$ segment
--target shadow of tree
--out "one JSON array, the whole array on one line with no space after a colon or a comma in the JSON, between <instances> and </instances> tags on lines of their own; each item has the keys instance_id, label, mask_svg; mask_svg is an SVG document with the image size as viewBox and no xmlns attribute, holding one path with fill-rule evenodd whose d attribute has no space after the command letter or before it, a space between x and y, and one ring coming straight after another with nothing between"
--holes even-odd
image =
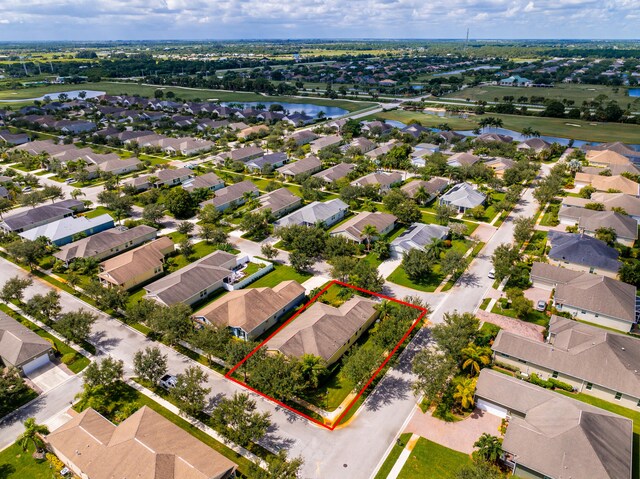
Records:
<instances>
[{"instance_id":1,"label":"shadow of tree","mask_svg":"<svg viewBox=\"0 0 640 479\"><path fill-rule=\"evenodd\" d=\"M372 411L376 411L384 406L392 403L397 400L403 400L407 398L411 392L411 381L405 378L398 376L387 375L383 380L369 397L366 406L367 410Z\"/></svg>"},{"instance_id":2,"label":"shadow of tree","mask_svg":"<svg viewBox=\"0 0 640 479\"><path fill-rule=\"evenodd\" d=\"M0 479L7 479L13 474L16 472L16 467L11 464L4 464L0 465Z\"/></svg>"}]
</instances>

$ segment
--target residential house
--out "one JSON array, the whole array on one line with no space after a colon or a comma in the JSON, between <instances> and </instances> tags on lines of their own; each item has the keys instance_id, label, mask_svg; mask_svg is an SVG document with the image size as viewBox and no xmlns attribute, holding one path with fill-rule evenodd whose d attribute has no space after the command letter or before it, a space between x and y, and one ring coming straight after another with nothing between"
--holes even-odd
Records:
<instances>
[{"instance_id":1,"label":"residential house","mask_svg":"<svg viewBox=\"0 0 640 479\"><path fill-rule=\"evenodd\" d=\"M239 139L245 139L251 135L256 136L263 136L269 134L269 128L265 125L256 125L243 129L236 134Z\"/></svg>"},{"instance_id":2,"label":"residential house","mask_svg":"<svg viewBox=\"0 0 640 479\"><path fill-rule=\"evenodd\" d=\"M401 132L410 135L416 139L420 137L423 133L431 133L432 131L431 129L423 126L417 123L413 123L401 129Z\"/></svg>"},{"instance_id":3,"label":"residential house","mask_svg":"<svg viewBox=\"0 0 640 479\"><path fill-rule=\"evenodd\" d=\"M215 173L211 172L203 175L197 176L190 178L182 183L182 187L190 193L198 189L205 189L211 191L215 191L221 189L226 185L224 183Z\"/></svg>"},{"instance_id":4,"label":"residential house","mask_svg":"<svg viewBox=\"0 0 640 479\"><path fill-rule=\"evenodd\" d=\"M498 84L499 86L522 87L529 87L534 83L529 79L525 78L518 75L513 75L506 78L499 80Z\"/></svg>"},{"instance_id":5,"label":"residential house","mask_svg":"<svg viewBox=\"0 0 640 479\"><path fill-rule=\"evenodd\" d=\"M15 146L24 144L30 142L30 136L26 133L16 133L14 134L6 130L2 130L4 131L0 131L0 143L6 143L4 144Z\"/></svg>"},{"instance_id":6,"label":"residential house","mask_svg":"<svg viewBox=\"0 0 640 479\"><path fill-rule=\"evenodd\" d=\"M247 341L254 341L272 327L284 316L303 302L306 293L305 288L295 281L291 280L282 282L272 288L252 288L230 292L201 309L193 316L196 321L222 328L228 328L234 336Z\"/></svg>"},{"instance_id":7,"label":"residential house","mask_svg":"<svg viewBox=\"0 0 640 479\"><path fill-rule=\"evenodd\" d=\"M596 145L585 145L581 148L585 151L601 151L608 150L613 151L626 157L635 162L640 161L640 151L635 150L627 145L621 142L612 142Z\"/></svg>"},{"instance_id":8,"label":"residential house","mask_svg":"<svg viewBox=\"0 0 640 479\"><path fill-rule=\"evenodd\" d=\"M296 127L307 125L312 123L316 120L314 118L304 113L299 112L295 112L291 114L288 114L282 118L282 121L287 122L291 124Z\"/></svg>"},{"instance_id":9,"label":"residential house","mask_svg":"<svg viewBox=\"0 0 640 479\"><path fill-rule=\"evenodd\" d=\"M447 158L447 166L454 167L470 166L480 161L481 161L480 157L469 153L463 152L459 152Z\"/></svg>"},{"instance_id":10,"label":"residential house","mask_svg":"<svg viewBox=\"0 0 640 479\"><path fill-rule=\"evenodd\" d=\"M266 343L267 351L279 352L285 356L299 358L306 354L310 354L322 358L328 366L334 364L359 337L368 329L378 316L375 301L357 296L350 299L337 308L321 302L316 302L302 312L295 320L288 324Z\"/></svg>"},{"instance_id":11,"label":"residential house","mask_svg":"<svg viewBox=\"0 0 640 479\"><path fill-rule=\"evenodd\" d=\"M230 282L234 269L238 267L238 259L235 255L222 251L216 251L144 287L146 293L145 297L156 301L166 306L170 306L181 302L190 306L208 297L213 293L223 287L224 283Z\"/></svg>"},{"instance_id":12,"label":"residential house","mask_svg":"<svg viewBox=\"0 0 640 479\"><path fill-rule=\"evenodd\" d=\"M302 199L292 193L286 188L280 188L258 197L261 206L253 211L260 212L269 209L274 217L279 218L299 207L302 203Z\"/></svg>"},{"instance_id":13,"label":"residential house","mask_svg":"<svg viewBox=\"0 0 640 479\"><path fill-rule=\"evenodd\" d=\"M553 302L558 311L566 312L579 319L595 324L615 329L621 331L628 332L636 321L636 290L635 286L604 276L577 271L545 263L534 262L532 266L530 277L534 287L554 291Z\"/></svg>"},{"instance_id":14,"label":"residential house","mask_svg":"<svg viewBox=\"0 0 640 479\"><path fill-rule=\"evenodd\" d=\"M455 207L459 213L463 213L468 210L484 204L486 200L486 195L474 188L471 184L464 182L455 185L443 195L439 198L439 203L449 205Z\"/></svg>"},{"instance_id":15,"label":"residential house","mask_svg":"<svg viewBox=\"0 0 640 479\"><path fill-rule=\"evenodd\" d=\"M291 179L298 175L305 174L313 174L322 169L322 162L315 156L309 156L307 157L277 168L277 172L289 179Z\"/></svg>"},{"instance_id":16,"label":"residential house","mask_svg":"<svg viewBox=\"0 0 640 479\"><path fill-rule=\"evenodd\" d=\"M302 130L304 131L299 131L292 134L289 138L293 140L297 146L301 146L310 143L318 138L318 135L317 135L311 131L307 130Z\"/></svg>"},{"instance_id":17,"label":"residential house","mask_svg":"<svg viewBox=\"0 0 640 479\"><path fill-rule=\"evenodd\" d=\"M151 175L141 175L143 176L138 176L124 182L124 184L133 187L137 192L149 190L152 186L150 182Z\"/></svg>"},{"instance_id":18,"label":"residential house","mask_svg":"<svg viewBox=\"0 0 640 479\"><path fill-rule=\"evenodd\" d=\"M410 227L399 236L391 242L390 247L392 252L399 256L401 256L413 249L417 249L425 251L434 240L441 240L449 237L449 227L433 224L413 223Z\"/></svg>"},{"instance_id":19,"label":"residential house","mask_svg":"<svg viewBox=\"0 0 640 479\"><path fill-rule=\"evenodd\" d=\"M618 164L614 164L610 165L605 168L597 166L583 166L581 169L581 173L595 175L602 175L621 176L625 173L636 175L640 176L640 169L634 163L628 162L626 163Z\"/></svg>"},{"instance_id":20,"label":"residential house","mask_svg":"<svg viewBox=\"0 0 640 479\"><path fill-rule=\"evenodd\" d=\"M248 196L256 197L260 194L254 183L249 180L244 180L244 181L230 185L215 191L214 193L215 197L199 204L203 207L208 204L213 204L218 211L223 211L231 207L233 208L245 204Z\"/></svg>"},{"instance_id":21,"label":"residential house","mask_svg":"<svg viewBox=\"0 0 640 479\"><path fill-rule=\"evenodd\" d=\"M52 345L45 339L40 336L5 313L0 310L0 358L5 367L16 367L23 375L28 375L37 369L47 365L53 357Z\"/></svg>"},{"instance_id":22,"label":"residential house","mask_svg":"<svg viewBox=\"0 0 640 479\"><path fill-rule=\"evenodd\" d=\"M350 149L353 149L358 151L362 154L368 153L376 148L376 143L364 137L359 137L352 140L349 144L343 145L340 149L344 152Z\"/></svg>"},{"instance_id":23,"label":"residential house","mask_svg":"<svg viewBox=\"0 0 640 479\"><path fill-rule=\"evenodd\" d=\"M348 210L349 206L341 200L336 198L325 202L315 201L285 216L274 222L274 226L279 227L293 225L315 226L320 224L325 227L329 227L335 224L344 218Z\"/></svg>"},{"instance_id":24,"label":"residential house","mask_svg":"<svg viewBox=\"0 0 640 479\"><path fill-rule=\"evenodd\" d=\"M106 213L93 218L69 216L19 233L22 238L29 240L34 240L42 236L46 237L52 244L60 247L71 242L80 235L84 235L89 236L114 227L114 222L112 217Z\"/></svg>"},{"instance_id":25,"label":"residential house","mask_svg":"<svg viewBox=\"0 0 640 479\"><path fill-rule=\"evenodd\" d=\"M566 225L576 225L580 231L590 236L595 236L596 231L600 228L610 228L614 230L617 236L616 241L627 246L632 246L637 239L638 235L638 225L636 220L629 216L612 211L598 211L584 208L572 207L561 207L558 216L560 223Z\"/></svg>"},{"instance_id":26,"label":"residential house","mask_svg":"<svg viewBox=\"0 0 640 479\"><path fill-rule=\"evenodd\" d=\"M129 157L131 158L121 159L120 158L107 160L96 165L96 169L103 173L110 173L115 176L127 174L141 169L143 166L142 162L137 157Z\"/></svg>"},{"instance_id":27,"label":"residential house","mask_svg":"<svg viewBox=\"0 0 640 479\"><path fill-rule=\"evenodd\" d=\"M90 121L76 120L61 120L56 122L52 126L52 128L59 130L64 133L78 134L92 131L96 130L96 124Z\"/></svg>"},{"instance_id":28,"label":"residential house","mask_svg":"<svg viewBox=\"0 0 640 479\"><path fill-rule=\"evenodd\" d=\"M475 137L475 142L493 142L510 143L513 141L513 137L497 133L485 133Z\"/></svg>"},{"instance_id":29,"label":"residential house","mask_svg":"<svg viewBox=\"0 0 640 479\"><path fill-rule=\"evenodd\" d=\"M615 165L626 165L632 162L625 156L610 150L589 150L586 154L586 158L590 165L605 167L609 167Z\"/></svg>"},{"instance_id":30,"label":"residential house","mask_svg":"<svg viewBox=\"0 0 640 479\"><path fill-rule=\"evenodd\" d=\"M622 193L615 193L593 192L590 199L571 196L562 197L562 207L571 207L584 208L589 204L598 203L603 205L606 211L611 211L615 208L620 208L625 213L640 223L640 198Z\"/></svg>"},{"instance_id":31,"label":"residential house","mask_svg":"<svg viewBox=\"0 0 640 479\"><path fill-rule=\"evenodd\" d=\"M193 177L193 172L191 169L184 167L180 168L174 169L164 169L156 171L153 175L158 179L155 183L155 187L169 186L169 187L184 183L188 180Z\"/></svg>"},{"instance_id":32,"label":"residential house","mask_svg":"<svg viewBox=\"0 0 640 479\"><path fill-rule=\"evenodd\" d=\"M346 178L351 172L355 170L356 165L351 163L338 163L338 164L313 175L313 176L322 180L326 183L332 183L343 178Z\"/></svg>"},{"instance_id":33,"label":"residential house","mask_svg":"<svg viewBox=\"0 0 640 479\"><path fill-rule=\"evenodd\" d=\"M615 176L605 176L580 172L576 173L574 182L576 188L580 189L585 186L590 185L598 191L609 192L619 192L635 196L640 196L640 185L637 183L625 177L617 175Z\"/></svg>"},{"instance_id":34,"label":"residential house","mask_svg":"<svg viewBox=\"0 0 640 479\"><path fill-rule=\"evenodd\" d=\"M276 153L267 154L263 156L246 162L245 164L246 168L252 171L262 171L265 167L270 169L274 169L282 166L288 161L288 157L286 153L282 152L274 152Z\"/></svg>"},{"instance_id":35,"label":"residential house","mask_svg":"<svg viewBox=\"0 0 640 479\"><path fill-rule=\"evenodd\" d=\"M389 153L398 143L394 140L391 141L369 151L365 153L365 156L371 159L376 160Z\"/></svg>"},{"instance_id":36,"label":"residential house","mask_svg":"<svg viewBox=\"0 0 640 479\"><path fill-rule=\"evenodd\" d=\"M146 225L140 225L132 228L118 227L100 232L94 235L74 241L61 247L60 250L54 253L54 257L68 265L76 259L81 259L92 258L99 261L137 246L155 238L157 234L156 229Z\"/></svg>"},{"instance_id":37,"label":"residential house","mask_svg":"<svg viewBox=\"0 0 640 479\"><path fill-rule=\"evenodd\" d=\"M574 270L599 274L615 278L622 264L618 259L619 254L616 249L597 239L584 234L574 234L551 230L547 233L547 239L551 247L548 255L550 264L567 267Z\"/></svg>"},{"instance_id":38,"label":"residential house","mask_svg":"<svg viewBox=\"0 0 640 479\"><path fill-rule=\"evenodd\" d=\"M4 218L0 225L0 229L8 233L12 232L19 233L68 217L72 216L76 213L84 210L84 202L75 200L64 200L51 204L47 204L26 210Z\"/></svg>"},{"instance_id":39,"label":"residential house","mask_svg":"<svg viewBox=\"0 0 640 479\"><path fill-rule=\"evenodd\" d=\"M77 476L87 479L133 478L142 479L177 478L210 479L230 479L235 476L236 464L183 429L147 406L143 406L117 426L91 408L75 415L70 420L47 435L45 439L48 448Z\"/></svg>"},{"instance_id":40,"label":"residential house","mask_svg":"<svg viewBox=\"0 0 640 479\"><path fill-rule=\"evenodd\" d=\"M383 121L379 121L375 120L377 121L373 121L365 122L362 126L362 131L366 132L370 134L378 136L390 132L393 128L393 126Z\"/></svg>"},{"instance_id":41,"label":"residential house","mask_svg":"<svg viewBox=\"0 0 640 479\"><path fill-rule=\"evenodd\" d=\"M165 256L174 251L175 245L169 237L164 236L100 263L100 270L98 277L103 286L114 286L129 290L147 282L163 274Z\"/></svg>"},{"instance_id":42,"label":"residential house","mask_svg":"<svg viewBox=\"0 0 640 479\"><path fill-rule=\"evenodd\" d=\"M506 432L501 445L505 462L513 471L514 476L536 479L588 478L593 479L626 479L631 477L633 450L633 425L632 420L492 370L485 369L480 372L476 387L476 407L506 419Z\"/></svg>"},{"instance_id":43,"label":"residential house","mask_svg":"<svg viewBox=\"0 0 640 479\"><path fill-rule=\"evenodd\" d=\"M411 181L399 188L410 197L415 198L416 194L420 188L423 188L430 197L424 202L427 203L431 201L445 190L449 184L449 180L441 177L432 177L429 181L417 180Z\"/></svg>"},{"instance_id":44,"label":"residential house","mask_svg":"<svg viewBox=\"0 0 640 479\"><path fill-rule=\"evenodd\" d=\"M435 133L441 138L447 143L451 144L461 140L465 138L465 136L457 132L453 131L442 131Z\"/></svg>"},{"instance_id":45,"label":"residential house","mask_svg":"<svg viewBox=\"0 0 640 479\"><path fill-rule=\"evenodd\" d=\"M390 191L391 187L399 184L403 182L403 174L399 172L374 172L351 182L351 185L363 187L368 185L372 185L378 187L380 193L383 194Z\"/></svg>"},{"instance_id":46,"label":"residential house","mask_svg":"<svg viewBox=\"0 0 640 479\"><path fill-rule=\"evenodd\" d=\"M497 157L499 158L494 158L485 162L485 166L486 166L494 171L496 177L502 179L506 170L513 167L517 163L513 160L508 158Z\"/></svg>"},{"instance_id":47,"label":"residential house","mask_svg":"<svg viewBox=\"0 0 640 479\"><path fill-rule=\"evenodd\" d=\"M530 138L520 142L517 146L516 145L517 150L525 150L532 151L538 154L542 152L551 148L551 144L543 139L539 138Z\"/></svg>"},{"instance_id":48,"label":"residential house","mask_svg":"<svg viewBox=\"0 0 640 479\"><path fill-rule=\"evenodd\" d=\"M500 331L492 346L495 362L519 369L522 374L529 376L534 373L542 379L552 378L572 386L576 392L597 398L632 409L639 407L640 399L640 375L637 371L636 367L640 358L640 340L555 315L550 320L547 341L543 343L505 330Z\"/></svg>"},{"instance_id":49,"label":"residential house","mask_svg":"<svg viewBox=\"0 0 640 479\"><path fill-rule=\"evenodd\" d=\"M331 146L336 145L336 146L341 144L343 140L341 136L337 135L330 135L313 140L310 144L311 152L315 154L319 153L322 150L326 148Z\"/></svg>"},{"instance_id":50,"label":"residential house","mask_svg":"<svg viewBox=\"0 0 640 479\"><path fill-rule=\"evenodd\" d=\"M219 157L223 160L228 159L232 161L237 161L244 162L264 156L264 151L260 147L252 146L241 148L220 154Z\"/></svg>"},{"instance_id":51,"label":"residential house","mask_svg":"<svg viewBox=\"0 0 640 479\"><path fill-rule=\"evenodd\" d=\"M370 238L371 241L390 232L394 229L397 218L392 214L377 212L361 212L354 217L336 227L330 234L333 236L339 235L357 243L361 243L367 240L364 234L365 226L373 226L376 230L378 234L374 237Z\"/></svg>"}]
</instances>

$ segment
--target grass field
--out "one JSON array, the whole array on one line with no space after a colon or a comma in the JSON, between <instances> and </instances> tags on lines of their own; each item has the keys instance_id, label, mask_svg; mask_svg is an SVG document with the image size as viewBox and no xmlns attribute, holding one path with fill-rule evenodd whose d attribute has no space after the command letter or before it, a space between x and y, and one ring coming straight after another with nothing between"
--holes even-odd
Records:
<instances>
[{"instance_id":1,"label":"grass field","mask_svg":"<svg viewBox=\"0 0 640 479\"><path fill-rule=\"evenodd\" d=\"M369 102L356 102L345 100L320 99L303 98L284 96L266 96L250 92L238 92L218 90L196 89L176 87L163 88L164 92L172 91L179 97L186 100L215 100L231 102L274 101L279 101L291 103L311 103L326 106L335 106L351 111L361 110L375 105ZM112 95L126 94L153 97L155 92L158 87L154 86L141 85L133 83L103 81L78 85L55 85L41 86L16 90L0 90L0 100L12 100L36 98L48 94L67 91L84 90L102 91ZM4 106L16 105L23 106L22 102L4 104ZM26 100L23 104L29 104Z\"/></svg>"},{"instance_id":2,"label":"grass field","mask_svg":"<svg viewBox=\"0 0 640 479\"><path fill-rule=\"evenodd\" d=\"M306 273L298 273L292 268L290 266L274 263L274 270L249 285L250 288L269 287L274 287L283 281L294 280L303 283L313 275Z\"/></svg>"},{"instance_id":3,"label":"grass field","mask_svg":"<svg viewBox=\"0 0 640 479\"><path fill-rule=\"evenodd\" d=\"M34 450L33 445L30 444L27 451L23 451L17 443L0 452L0 478L5 479L50 479L54 477L49 461L45 459L37 460L32 457Z\"/></svg>"},{"instance_id":4,"label":"grass field","mask_svg":"<svg viewBox=\"0 0 640 479\"><path fill-rule=\"evenodd\" d=\"M640 125L613 123L598 123L579 120L516 115L496 114L491 113L490 116L500 118L503 122L503 127L511 130L520 131L529 126L543 135L581 140L601 142L620 141L633 144L640 144ZM453 130L472 130L478 126L477 122L482 116L471 117L467 119L448 117L443 118L418 112L414 112L399 110L393 110L372 115L371 118L394 120L402 122L406 124L412 120L416 120L425 126L435 127L446 122Z\"/></svg>"},{"instance_id":5,"label":"grass field","mask_svg":"<svg viewBox=\"0 0 640 479\"><path fill-rule=\"evenodd\" d=\"M411 436L411 433L405 433L400 435L399 440L394 445L388 456L376 475L374 479L386 479L394 465Z\"/></svg>"},{"instance_id":6,"label":"grass field","mask_svg":"<svg viewBox=\"0 0 640 479\"><path fill-rule=\"evenodd\" d=\"M503 96L512 96L516 99L521 96L529 97L536 96L544 97L546 99L553 99L560 100L564 99L573 100L576 106L581 106L583 101L592 101L599 95L603 94L607 96L609 100L615 100L623 107L633 102L634 98L628 96L627 89L623 87L617 88L601 85L577 84L557 84L554 88L503 87L497 86L481 86L470 88L451 94L449 97L467 99L474 101L480 100L489 101L495 101L496 97L500 102ZM640 109L640 100L636 100L636 104Z\"/></svg>"},{"instance_id":7,"label":"grass field","mask_svg":"<svg viewBox=\"0 0 640 479\"><path fill-rule=\"evenodd\" d=\"M434 479L450 479L457 470L462 466L471 462L470 457L466 454L447 448L424 438L420 438L416 444L407 461L401 471L399 477L401 479L421 479L425 478Z\"/></svg>"}]
</instances>

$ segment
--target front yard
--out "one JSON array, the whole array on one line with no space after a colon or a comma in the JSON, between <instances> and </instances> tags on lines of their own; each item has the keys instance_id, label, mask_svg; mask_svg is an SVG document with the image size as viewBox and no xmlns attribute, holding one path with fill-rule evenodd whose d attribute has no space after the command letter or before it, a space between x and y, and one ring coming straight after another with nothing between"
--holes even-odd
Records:
<instances>
[{"instance_id":1,"label":"front yard","mask_svg":"<svg viewBox=\"0 0 640 479\"><path fill-rule=\"evenodd\" d=\"M34 459L32 456L34 449L31 443L26 451L23 451L21 446L16 443L6 449L0 452L0 479L51 479L55 477L61 477L58 475L54 475L51 463L46 459Z\"/></svg>"},{"instance_id":2,"label":"front yard","mask_svg":"<svg viewBox=\"0 0 640 479\"><path fill-rule=\"evenodd\" d=\"M309 273L298 273L290 266L274 263L274 270L258 279L247 287L253 288L268 287L272 288L284 281L290 280L294 280L302 284L313 275Z\"/></svg>"},{"instance_id":3,"label":"front yard","mask_svg":"<svg viewBox=\"0 0 640 479\"><path fill-rule=\"evenodd\" d=\"M453 473L458 470L463 466L471 462L470 457L466 454L447 448L424 438L420 438L416 444L407 461L401 471L399 477L401 479L421 479L425 478L434 479L450 479Z\"/></svg>"}]
</instances>

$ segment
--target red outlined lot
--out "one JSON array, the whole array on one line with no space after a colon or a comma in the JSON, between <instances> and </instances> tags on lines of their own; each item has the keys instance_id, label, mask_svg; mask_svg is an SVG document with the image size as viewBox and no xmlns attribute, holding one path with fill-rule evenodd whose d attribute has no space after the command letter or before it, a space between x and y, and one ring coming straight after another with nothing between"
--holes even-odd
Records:
<instances>
[{"instance_id":1,"label":"red outlined lot","mask_svg":"<svg viewBox=\"0 0 640 479\"><path fill-rule=\"evenodd\" d=\"M359 288L337 280L333 280L326 286L289 319L238 363L225 375L226 378L240 385L315 424L333 431L375 379L383 369L419 323L423 319L427 312L426 308L408 303L400 300ZM273 337L318 299L324 293L333 285L338 285L356 290L384 299L398 303L421 311L419 315L414 321L400 340L394 347L382 363L337 419L331 424L326 424L288 405L253 388L244 382L238 379L233 377L234 372Z\"/></svg>"}]
</instances>

